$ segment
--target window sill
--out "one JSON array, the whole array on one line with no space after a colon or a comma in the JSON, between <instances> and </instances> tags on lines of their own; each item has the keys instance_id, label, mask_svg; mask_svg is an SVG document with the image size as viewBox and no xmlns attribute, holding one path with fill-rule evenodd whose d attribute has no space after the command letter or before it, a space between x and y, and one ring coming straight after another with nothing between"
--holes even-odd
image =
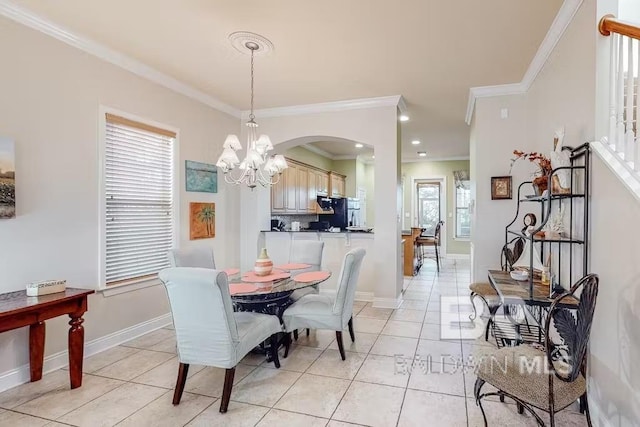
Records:
<instances>
[{"instance_id":1,"label":"window sill","mask_svg":"<svg viewBox=\"0 0 640 427\"><path fill-rule=\"evenodd\" d=\"M112 286L105 287L99 290L103 295L105 297L109 297L139 290L155 286L161 285L162 283L157 277L149 279L144 279L136 281L135 280L130 282Z\"/></svg>"}]
</instances>

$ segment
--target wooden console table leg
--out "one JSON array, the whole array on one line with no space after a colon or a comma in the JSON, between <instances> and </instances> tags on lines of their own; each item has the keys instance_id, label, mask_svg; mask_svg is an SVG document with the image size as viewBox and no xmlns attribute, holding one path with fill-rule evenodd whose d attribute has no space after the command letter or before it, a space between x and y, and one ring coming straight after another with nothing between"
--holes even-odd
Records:
<instances>
[{"instance_id":1,"label":"wooden console table leg","mask_svg":"<svg viewBox=\"0 0 640 427\"><path fill-rule=\"evenodd\" d=\"M37 381L42 378L43 365L45 341L45 331L46 333L45 323L42 321L30 325L29 332L29 345L30 367L30 378L31 382Z\"/></svg>"},{"instance_id":2,"label":"wooden console table leg","mask_svg":"<svg viewBox=\"0 0 640 427\"><path fill-rule=\"evenodd\" d=\"M77 388L81 386L82 382L83 351L84 349L84 329L82 324L85 320L81 317L83 313L77 314L70 314L71 319L69 322L70 328L68 336L69 366L71 389Z\"/></svg>"}]
</instances>

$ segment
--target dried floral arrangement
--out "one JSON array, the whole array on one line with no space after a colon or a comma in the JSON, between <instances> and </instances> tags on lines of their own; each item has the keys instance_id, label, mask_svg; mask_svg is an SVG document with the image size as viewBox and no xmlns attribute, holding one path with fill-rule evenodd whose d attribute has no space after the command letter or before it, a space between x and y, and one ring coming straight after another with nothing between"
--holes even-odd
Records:
<instances>
[{"instance_id":1,"label":"dried floral arrangement","mask_svg":"<svg viewBox=\"0 0 640 427\"><path fill-rule=\"evenodd\" d=\"M522 151L518 150L514 150L513 153L515 157L511 161L511 169L513 168L514 163L521 159L528 159L531 163L535 163L539 169L538 176L546 176L550 174L552 170L551 160L542 154L537 152L526 153Z\"/></svg>"}]
</instances>

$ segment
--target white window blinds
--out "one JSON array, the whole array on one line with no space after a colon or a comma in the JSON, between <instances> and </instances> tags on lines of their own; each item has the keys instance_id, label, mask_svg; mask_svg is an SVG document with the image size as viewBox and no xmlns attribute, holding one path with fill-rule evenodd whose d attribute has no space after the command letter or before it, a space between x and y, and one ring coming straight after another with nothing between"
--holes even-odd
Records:
<instances>
[{"instance_id":1,"label":"white window blinds","mask_svg":"<svg viewBox=\"0 0 640 427\"><path fill-rule=\"evenodd\" d=\"M167 252L171 249L173 241L173 148L175 133L160 129L113 115L106 114L105 162L106 248L105 276L107 286L155 275L161 269L168 266Z\"/></svg>"}]
</instances>

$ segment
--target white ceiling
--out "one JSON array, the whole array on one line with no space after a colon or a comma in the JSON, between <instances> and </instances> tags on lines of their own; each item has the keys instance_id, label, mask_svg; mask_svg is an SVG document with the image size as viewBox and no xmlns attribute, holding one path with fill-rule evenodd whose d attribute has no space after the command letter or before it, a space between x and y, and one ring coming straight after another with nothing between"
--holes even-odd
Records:
<instances>
[{"instance_id":1,"label":"white ceiling","mask_svg":"<svg viewBox=\"0 0 640 427\"><path fill-rule=\"evenodd\" d=\"M402 125L403 160L417 159L417 151L426 151L430 159L469 156L469 130L464 121L469 87L519 82L527 68L563 0L347 0L300 1L294 0L265 1L261 0L73 0L13 0L18 4L69 29L137 59L239 109L249 109L249 58L234 50L226 38L234 31L252 31L268 37L275 45L274 52L256 61L256 108L265 108L393 95L404 95L411 120ZM423 141L419 147L411 145L413 138Z\"/></svg>"},{"instance_id":2,"label":"white ceiling","mask_svg":"<svg viewBox=\"0 0 640 427\"><path fill-rule=\"evenodd\" d=\"M370 159L374 152L373 148L365 145L358 149L353 142L345 140L343 141L322 141L306 144L306 147L317 153L333 159L348 158L355 158L362 155L364 159Z\"/></svg>"}]
</instances>

